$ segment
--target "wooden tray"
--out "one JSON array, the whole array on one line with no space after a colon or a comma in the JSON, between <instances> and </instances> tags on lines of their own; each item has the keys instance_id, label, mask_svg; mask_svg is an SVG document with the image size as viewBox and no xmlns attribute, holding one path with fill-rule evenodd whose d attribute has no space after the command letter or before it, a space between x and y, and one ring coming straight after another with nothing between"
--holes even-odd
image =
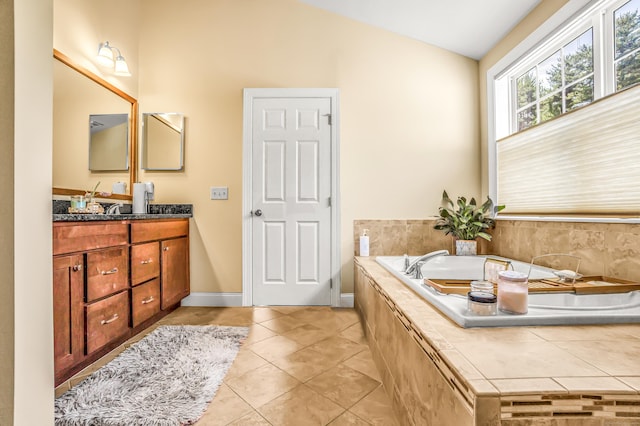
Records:
<instances>
[{"instance_id":1,"label":"wooden tray","mask_svg":"<svg viewBox=\"0 0 640 426\"><path fill-rule=\"evenodd\" d=\"M575 283L567 282L561 282L559 278L536 280L529 281L529 293L542 292L570 292L578 294L622 293L636 290L640 290L640 283L617 278L601 276L586 276L575 281ZM466 295L470 290L470 280L452 280L436 279L424 279L424 284L434 288L441 293Z\"/></svg>"}]
</instances>

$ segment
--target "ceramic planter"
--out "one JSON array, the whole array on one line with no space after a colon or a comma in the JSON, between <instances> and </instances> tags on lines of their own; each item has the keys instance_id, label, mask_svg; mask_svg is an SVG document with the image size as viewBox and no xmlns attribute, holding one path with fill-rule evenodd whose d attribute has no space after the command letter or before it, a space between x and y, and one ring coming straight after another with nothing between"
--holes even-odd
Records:
<instances>
[{"instance_id":1,"label":"ceramic planter","mask_svg":"<svg viewBox=\"0 0 640 426\"><path fill-rule=\"evenodd\" d=\"M477 255L477 240L456 240L456 255Z\"/></svg>"}]
</instances>

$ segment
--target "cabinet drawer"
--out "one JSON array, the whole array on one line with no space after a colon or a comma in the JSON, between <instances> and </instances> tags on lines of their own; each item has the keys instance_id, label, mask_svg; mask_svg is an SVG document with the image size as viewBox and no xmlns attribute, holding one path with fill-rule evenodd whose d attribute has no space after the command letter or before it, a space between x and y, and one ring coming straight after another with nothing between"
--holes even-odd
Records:
<instances>
[{"instance_id":1,"label":"cabinet drawer","mask_svg":"<svg viewBox=\"0 0 640 426\"><path fill-rule=\"evenodd\" d=\"M113 340L123 335L128 331L129 315L129 301L128 292L125 291L86 306L86 316L87 332L86 352L89 354L99 349Z\"/></svg>"},{"instance_id":2,"label":"cabinet drawer","mask_svg":"<svg viewBox=\"0 0 640 426\"><path fill-rule=\"evenodd\" d=\"M137 286L132 289L132 325L134 328L160 311L160 282L159 277L153 280L144 284Z\"/></svg>"},{"instance_id":3,"label":"cabinet drawer","mask_svg":"<svg viewBox=\"0 0 640 426\"><path fill-rule=\"evenodd\" d=\"M150 241L173 238L188 235L189 224L188 219L183 219L179 220L159 221L139 222L131 223L131 243Z\"/></svg>"},{"instance_id":4,"label":"cabinet drawer","mask_svg":"<svg viewBox=\"0 0 640 426\"><path fill-rule=\"evenodd\" d=\"M87 284L86 301L90 302L95 300L122 290L128 288L128 251L126 247L109 249L87 253Z\"/></svg>"},{"instance_id":5,"label":"cabinet drawer","mask_svg":"<svg viewBox=\"0 0 640 426\"><path fill-rule=\"evenodd\" d=\"M79 252L99 248L124 245L128 244L128 225L125 223L117 222L115 223L102 223L98 224L80 223L54 223L53 228L53 255L67 253Z\"/></svg>"},{"instance_id":6,"label":"cabinet drawer","mask_svg":"<svg viewBox=\"0 0 640 426\"><path fill-rule=\"evenodd\" d=\"M132 285L134 286L159 276L160 270L159 257L160 247L158 242L153 242L144 244L136 245L131 246L131 277Z\"/></svg>"}]
</instances>

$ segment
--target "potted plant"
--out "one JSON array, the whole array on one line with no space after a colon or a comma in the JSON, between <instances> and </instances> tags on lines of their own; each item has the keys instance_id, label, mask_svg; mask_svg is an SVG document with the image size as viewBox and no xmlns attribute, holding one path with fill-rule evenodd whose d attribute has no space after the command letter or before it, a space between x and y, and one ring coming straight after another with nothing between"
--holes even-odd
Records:
<instances>
[{"instance_id":1,"label":"potted plant","mask_svg":"<svg viewBox=\"0 0 640 426\"><path fill-rule=\"evenodd\" d=\"M449 197L446 191L443 190L442 205L439 209L439 216L434 227L435 229L444 231L446 235L451 234L456 240L456 255L476 255L477 251L477 237L490 241L492 237L487 231L495 227L495 214L504 209L505 205L495 206L489 196L482 205L478 206L475 198L471 198L468 202L465 197L458 197L455 204Z\"/></svg>"}]
</instances>

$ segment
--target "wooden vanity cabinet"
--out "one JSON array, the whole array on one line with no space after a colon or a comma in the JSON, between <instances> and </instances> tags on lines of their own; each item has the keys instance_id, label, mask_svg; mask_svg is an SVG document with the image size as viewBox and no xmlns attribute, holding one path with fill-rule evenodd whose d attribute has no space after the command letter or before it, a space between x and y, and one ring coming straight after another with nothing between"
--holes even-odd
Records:
<instances>
[{"instance_id":1,"label":"wooden vanity cabinet","mask_svg":"<svg viewBox=\"0 0 640 426\"><path fill-rule=\"evenodd\" d=\"M58 372L68 369L81 360L84 355L84 323L83 300L84 289L83 266L83 259L81 255L56 256L53 261L53 297L54 305L53 309L54 337L54 363L57 381Z\"/></svg>"},{"instance_id":2,"label":"wooden vanity cabinet","mask_svg":"<svg viewBox=\"0 0 640 426\"><path fill-rule=\"evenodd\" d=\"M131 235L132 251L140 245L157 244L160 255L160 294L161 300L160 309L164 310L172 307L189 294L190 290L189 269L189 247L188 238L189 224L186 218L181 220L171 220L160 222L139 221L131 224Z\"/></svg>"},{"instance_id":3,"label":"wooden vanity cabinet","mask_svg":"<svg viewBox=\"0 0 640 426\"><path fill-rule=\"evenodd\" d=\"M189 294L188 219L91 222L54 222L53 231L54 364L55 368L55 384L59 384L127 339L163 316L179 305L181 299Z\"/></svg>"}]
</instances>

